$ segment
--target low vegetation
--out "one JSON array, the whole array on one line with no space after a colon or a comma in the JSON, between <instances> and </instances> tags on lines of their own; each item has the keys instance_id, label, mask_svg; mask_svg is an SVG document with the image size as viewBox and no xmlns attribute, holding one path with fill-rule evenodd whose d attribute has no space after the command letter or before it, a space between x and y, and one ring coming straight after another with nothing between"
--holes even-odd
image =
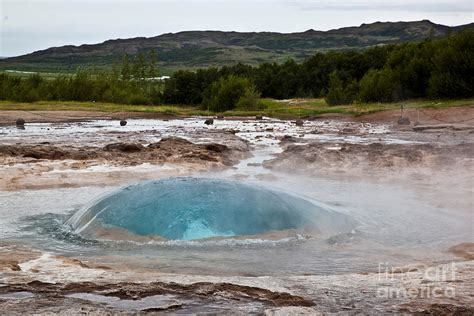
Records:
<instances>
[{"instance_id":1,"label":"low vegetation","mask_svg":"<svg viewBox=\"0 0 474 316\"><path fill-rule=\"evenodd\" d=\"M218 114L229 117L234 116L245 116L249 117L257 115L261 115L278 118L306 118L324 114L362 115L384 110L394 110L402 108L440 108L470 106L474 106L474 99L450 100L427 100L421 99L390 103L356 103L349 105L329 106L323 98L318 99L293 99L287 100L259 99L260 109L249 110L237 107L236 109L223 112L210 112L198 106L149 105L132 105L97 102L57 101L22 102L0 101L0 110L41 111L93 111L109 113L136 112L155 113L161 115L179 116L208 115Z\"/></svg>"}]
</instances>

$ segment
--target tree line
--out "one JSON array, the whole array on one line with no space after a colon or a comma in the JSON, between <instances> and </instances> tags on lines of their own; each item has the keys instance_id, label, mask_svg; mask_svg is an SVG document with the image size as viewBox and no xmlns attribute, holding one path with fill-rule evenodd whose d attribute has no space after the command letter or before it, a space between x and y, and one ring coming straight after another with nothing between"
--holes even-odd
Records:
<instances>
[{"instance_id":1,"label":"tree line","mask_svg":"<svg viewBox=\"0 0 474 316\"><path fill-rule=\"evenodd\" d=\"M257 66L238 64L219 68L213 67L194 71L182 70L176 72L165 82L150 80L158 75L156 67L156 52L140 53L132 58L126 55L121 62L108 71L98 71L80 68L74 76L57 78L53 80L47 80L38 75L23 79L4 74L0 75L0 99L20 101L55 100L96 101L131 104L161 104L198 105L214 111L223 111L237 107L248 109L259 108L259 97L282 99L301 97L325 97L328 104L335 105L356 102L389 102L412 98L466 98L474 96L474 31L467 30L441 39L427 39L421 42L389 45L354 51L335 51L316 54L299 64L290 59L283 63L263 63Z\"/></svg>"}]
</instances>

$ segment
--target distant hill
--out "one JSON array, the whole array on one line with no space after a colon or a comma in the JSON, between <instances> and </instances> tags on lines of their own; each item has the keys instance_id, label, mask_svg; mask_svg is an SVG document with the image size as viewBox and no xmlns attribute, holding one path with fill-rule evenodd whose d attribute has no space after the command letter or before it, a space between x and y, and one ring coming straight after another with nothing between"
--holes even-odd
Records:
<instances>
[{"instance_id":1,"label":"distant hill","mask_svg":"<svg viewBox=\"0 0 474 316\"><path fill-rule=\"evenodd\" d=\"M163 74L179 69L191 69L201 67L229 65L241 62L248 64L255 64L274 61L281 62L289 58L301 60L310 56L319 51L351 49L360 49L379 45L422 40L428 37L439 37L468 28L474 29L474 23L455 27L436 24L426 20L413 22L378 22L357 27L349 27L326 31L309 30L301 33L280 33L270 32L248 33L213 31L191 31L165 34L148 38L140 37L128 39L109 40L99 44L55 47L25 55L0 60L0 69L22 70L26 71L67 72L73 71L79 66L109 67L126 53L131 55L156 49L158 56L158 65Z\"/></svg>"}]
</instances>

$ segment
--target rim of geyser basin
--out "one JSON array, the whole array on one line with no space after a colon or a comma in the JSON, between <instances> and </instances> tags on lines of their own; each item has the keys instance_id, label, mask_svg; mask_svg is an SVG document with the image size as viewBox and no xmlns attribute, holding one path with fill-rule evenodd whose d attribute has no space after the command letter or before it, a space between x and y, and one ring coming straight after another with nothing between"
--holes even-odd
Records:
<instances>
[{"instance_id":1,"label":"rim of geyser basin","mask_svg":"<svg viewBox=\"0 0 474 316\"><path fill-rule=\"evenodd\" d=\"M175 185L180 181L199 181L203 181L209 183L223 183L225 187L234 187L249 190L261 190L265 194L276 194L280 193L303 203L314 206L315 208L295 209L295 220L308 219L312 212L323 220L336 220L339 215L342 221L336 225L340 227L351 225L336 233L349 231L357 226L357 222L352 216L302 194L288 191L271 186L219 178L193 177L168 177L168 178L140 181L120 186L103 193L84 205L65 221L64 225L70 232L85 237L82 233L93 225L99 215L108 209L104 208L86 219L85 223L80 223L92 208L101 202L127 189L139 186L146 186L152 184L164 184L168 181ZM108 228L106 223L96 226L112 232L116 228L123 231L125 238L107 238L103 236L99 237L93 235L85 238L100 241L128 242L142 244L176 245L181 244L199 244L207 242L226 245L231 239L233 244L247 244L250 239L253 245L257 240L269 242L273 244L285 241L298 241L310 239L313 234L305 228L318 226L310 220L308 225L298 226L291 228L263 230L256 234L217 235L212 237L184 238L167 238L158 234L139 234L128 228L117 226L111 223ZM272 234L276 235L269 238L266 234ZM321 213L317 215L316 211L320 209Z\"/></svg>"}]
</instances>

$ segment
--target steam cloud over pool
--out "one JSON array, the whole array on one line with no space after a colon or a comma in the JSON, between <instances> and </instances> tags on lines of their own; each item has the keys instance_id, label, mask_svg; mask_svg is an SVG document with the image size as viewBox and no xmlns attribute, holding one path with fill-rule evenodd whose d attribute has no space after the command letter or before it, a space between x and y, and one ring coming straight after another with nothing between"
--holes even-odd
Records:
<instances>
[{"instance_id":1,"label":"steam cloud over pool","mask_svg":"<svg viewBox=\"0 0 474 316\"><path fill-rule=\"evenodd\" d=\"M68 222L75 232L84 236L96 238L106 236L111 237L110 232L115 232L121 239L128 234L136 236L152 236L175 240L192 240L216 237L227 237L248 236L288 230L322 231L327 228L336 231L349 227L351 221L343 215L329 210L310 201L283 192L271 190L262 187L243 184L238 182L215 179L193 178L173 178L165 180L150 181L128 186L101 198L77 212Z\"/></svg>"}]
</instances>

